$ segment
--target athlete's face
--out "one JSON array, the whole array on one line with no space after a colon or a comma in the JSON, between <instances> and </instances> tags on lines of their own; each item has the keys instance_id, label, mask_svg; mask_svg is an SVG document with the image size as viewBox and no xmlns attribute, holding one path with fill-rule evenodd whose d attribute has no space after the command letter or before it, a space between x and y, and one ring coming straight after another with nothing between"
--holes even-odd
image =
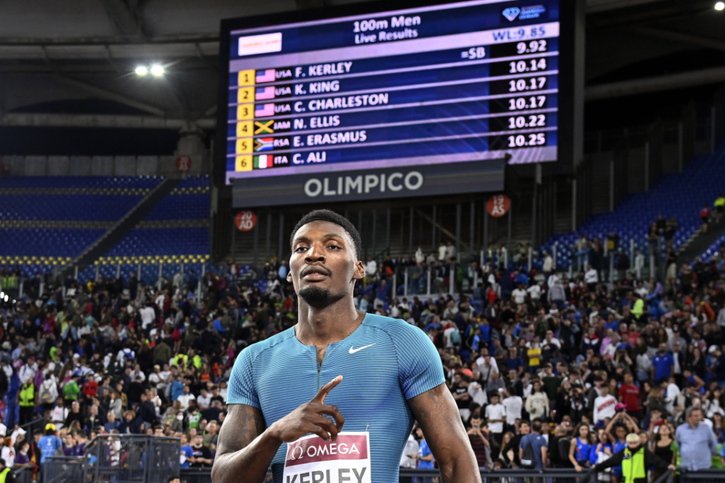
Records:
<instances>
[{"instance_id":1,"label":"athlete's face","mask_svg":"<svg viewBox=\"0 0 725 483\"><path fill-rule=\"evenodd\" d=\"M347 296L352 296L354 281L364 277L364 266L357 258L355 246L349 234L339 225L324 221L314 221L300 227L294 236L290 261L290 273L296 293L312 307L323 308Z\"/></svg>"}]
</instances>

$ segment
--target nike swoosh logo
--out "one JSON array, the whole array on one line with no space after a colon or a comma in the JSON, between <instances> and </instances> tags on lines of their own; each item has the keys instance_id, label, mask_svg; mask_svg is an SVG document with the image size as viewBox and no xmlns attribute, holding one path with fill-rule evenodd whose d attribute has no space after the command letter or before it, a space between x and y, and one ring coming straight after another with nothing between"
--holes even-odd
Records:
<instances>
[{"instance_id":1,"label":"nike swoosh logo","mask_svg":"<svg viewBox=\"0 0 725 483\"><path fill-rule=\"evenodd\" d=\"M356 348L352 346L349 349L349 354L354 354L358 352L373 346L376 344L374 343L366 345Z\"/></svg>"}]
</instances>

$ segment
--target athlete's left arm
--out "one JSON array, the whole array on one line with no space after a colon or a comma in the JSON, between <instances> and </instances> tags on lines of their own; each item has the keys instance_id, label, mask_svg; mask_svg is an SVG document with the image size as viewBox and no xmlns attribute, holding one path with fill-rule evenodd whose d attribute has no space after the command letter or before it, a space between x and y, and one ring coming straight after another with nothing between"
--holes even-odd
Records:
<instances>
[{"instance_id":1,"label":"athlete's left arm","mask_svg":"<svg viewBox=\"0 0 725 483\"><path fill-rule=\"evenodd\" d=\"M444 383L408 400L409 405L420 426L440 468L443 483L481 483L480 473L475 456L455 402L449 390Z\"/></svg>"}]
</instances>

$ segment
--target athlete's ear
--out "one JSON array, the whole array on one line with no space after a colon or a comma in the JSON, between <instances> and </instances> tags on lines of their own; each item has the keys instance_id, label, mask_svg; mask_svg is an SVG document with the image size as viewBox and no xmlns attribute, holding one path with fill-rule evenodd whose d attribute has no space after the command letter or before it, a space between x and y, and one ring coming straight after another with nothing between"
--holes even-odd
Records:
<instances>
[{"instance_id":1,"label":"athlete's ear","mask_svg":"<svg viewBox=\"0 0 725 483\"><path fill-rule=\"evenodd\" d=\"M360 280L364 278L365 274L365 267L364 263L360 260L358 260L355 265L355 270L354 272L353 279L358 280Z\"/></svg>"}]
</instances>

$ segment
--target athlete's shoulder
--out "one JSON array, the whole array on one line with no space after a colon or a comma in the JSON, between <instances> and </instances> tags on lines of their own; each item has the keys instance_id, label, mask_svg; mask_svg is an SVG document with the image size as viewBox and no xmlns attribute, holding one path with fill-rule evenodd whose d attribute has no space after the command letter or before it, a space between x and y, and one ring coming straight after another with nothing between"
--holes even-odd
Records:
<instances>
[{"instance_id":1,"label":"athlete's shoulder","mask_svg":"<svg viewBox=\"0 0 725 483\"><path fill-rule=\"evenodd\" d=\"M227 404L245 404L262 409L256 392L256 373L263 370L274 359L275 349L284 350L286 343L294 337L294 330L290 328L245 348L240 352L235 361L230 375L227 399Z\"/></svg>"},{"instance_id":2,"label":"athlete's shoulder","mask_svg":"<svg viewBox=\"0 0 725 483\"><path fill-rule=\"evenodd\" d=\"M364 322L366 326L386 334L396 348L405 350L422 345L433 347L432 342L428 336L422 329L403 320L374 314L367 314Z\"/></svg>"},{"instance_id":3,"label":"athlete's shoulder","mask_svg":"<svg viewBox=\"0 0 725 483\"><path fill-rule=\"evenodd\" d=\"M293 327L287 329L259 342L254 343L241 351L240 356L244 355L244 357L253 360L255 359L269 350L279 348L284 345L293 342L295 336Z\"/></svg>"},{"instance_id":4,"label":"athlete's shoulder","mask_svg":"<svg viewBox=\"0 0 725 483\"><path fill-rule=\"evenodd\" d=\"M419 328L401 319L399 319L381 315L368 313L365 317L364 322L366 326L376 328L391 334L391 336L398 334L404 335L413 332L422 332Z\"/></svg>"}]
</instances>

